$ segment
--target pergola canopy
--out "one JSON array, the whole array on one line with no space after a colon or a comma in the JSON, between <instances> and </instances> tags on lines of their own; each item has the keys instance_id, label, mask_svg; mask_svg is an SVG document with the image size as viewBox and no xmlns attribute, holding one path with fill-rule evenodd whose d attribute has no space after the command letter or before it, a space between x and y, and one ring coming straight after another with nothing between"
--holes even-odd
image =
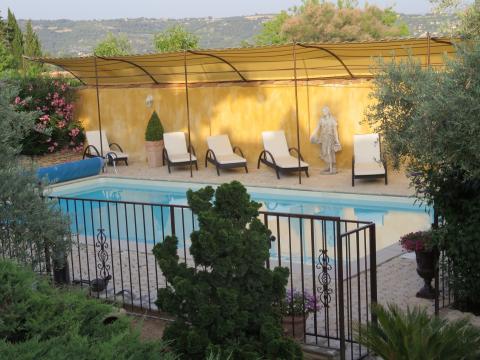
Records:
<instances>
[{"instance_id":1,"label":"pergola canopy","mask_svg":"<svg viewBox=\"0 0 480 360\"><path fill-rule=\"evenodd\" d=\"M405 58L411 55L420 60L423 66L440 67L444 66L444 55L455 55L455 47L451 39L443 38L419 38L382 41L340 43L292 44L277 46L208 50L189 50L185 53L180 52L108 57L94 56L71 58L28 58L31 60L58 66L69 72L86 85L96 85L96 73L99 86L163 84L181 84L185 82L185 60L186 60L189 83L233 82L294 80L294 49L296 54L297 80L308 80L342 78L365 78L372 77L376 64L375 58L383 57L386 61Z\"/></svg>"}]
</instances>

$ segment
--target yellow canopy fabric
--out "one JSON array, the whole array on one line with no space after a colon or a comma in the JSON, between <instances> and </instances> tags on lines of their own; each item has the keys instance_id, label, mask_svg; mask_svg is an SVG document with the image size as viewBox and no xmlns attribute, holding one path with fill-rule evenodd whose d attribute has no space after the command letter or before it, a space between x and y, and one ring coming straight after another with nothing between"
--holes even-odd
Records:
<instances>
[{"instance_id":1,"label":"yellow canopy fabric","mask_svg":"<svg viewBox=\"0 0 480 360\"><path fill-rule=\"evenodd\" d=\"M188 78L188 83L235 82L289 80L294 79L293 43L288 45L245 48L240 48L209 50L190 50L185 54L181 52L109 57L96 57L99 86L159 84L173 84L184 83L184 59L186 55ZM297 79L308 80L340 78L362 78L371 77L375 70L376 62L375 58L382 57L387 61L407 58L411 54L421 62L422 66L443 67L445 55L453 56L455 52L454 40L445 38L418 38L383 41L339 43L295 44L297 64ZM28 58L31 60L56 65L71 73L86 85L96 85L95 56L71 58Z\"/></svg>"}]
</instances>

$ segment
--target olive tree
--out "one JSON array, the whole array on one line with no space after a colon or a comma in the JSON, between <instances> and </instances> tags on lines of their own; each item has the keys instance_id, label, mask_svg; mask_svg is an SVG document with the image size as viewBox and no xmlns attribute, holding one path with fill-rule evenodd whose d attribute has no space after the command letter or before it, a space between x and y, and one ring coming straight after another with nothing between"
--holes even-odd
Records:
<instances>
[{"instance_id":1,"label":"olive tree","mask_svg":"<svg viewBox=\"0 0 480 360\"><path fill-rule=\"evenodd\" d=\"M21 262L29 263L34 265L45 261L46 252L54 256L57 263L61 263L68 245L67 237L68 231L68 224L66 219L54 205L42 198L43 192L43 187L36 177L33 169L22 166L18 158L21 148L22 139L32 128L38 114L34 112L18 111L13 104L13 100L18 94L18 89L6 82L0 82L0 136L0 256L13 258Z\"/></svg>"},{"instance_id":2,"label":"olive tree","mask_svg":"<svg viewBox=\"0 0 480 360\"><path fill-rule=\"evenodd\" d=\"M381 70L375 78L373 95L374 103L366 113L372 127L383 135L387 155L396 167L405 166L418 199L434 207L444 221L438 241L452 262L453 270L452 286L455 293L455 302L458 307L476 311L480 309L480 206L480 104L480 45L474 41L458 47L456 58L447 60L445 69L422 68L420 63L412 59L398 63L381 64Z\"/></svg>"}]
</instances>

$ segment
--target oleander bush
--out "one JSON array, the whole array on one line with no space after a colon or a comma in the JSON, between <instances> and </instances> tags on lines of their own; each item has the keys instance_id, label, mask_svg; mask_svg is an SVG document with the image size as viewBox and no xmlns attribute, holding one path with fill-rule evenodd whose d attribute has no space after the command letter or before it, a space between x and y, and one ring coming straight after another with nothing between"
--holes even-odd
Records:
<instances>
[{"instance_id":1,"label":"oleander bush","mask_svg":"<svg viewBox=\"0 0 480 360\"><path fill-rule=\"evenodd\" d=\"M54 78L42 76L35 77L21 77L9 80L19 87L20 91L13 101L17 111L33 111L37 113L35 122L22 141L23 145L22 153L29 155L37 155L54 152L65 149L71 149L77 151L82 151L85 138L83 126L74 118L74 111L75 93L72 85L77 84L70 79L64 78Z\"/></svg>"},{"instance_id":2,"label":"oleander bush","mask_svg":"<svg viewBox=\"0 0 480 360\"><path fill-rule=\"evenodd\" d=\"M284 299L289 269L280 267L270 270L264 266L268 258L271 232L258 219L260 204L252 201L245 188L237 180L220 186L215 190L209 186L199 190L187 192L188 203L199 221L199 230L192 232L190 252L197 266L191 267L180 261L177 252L178 239L173 236L166 237L165 242L155 245L153 252L167 281L167 287L159 290L157 304L160 309L176 316L176 320L165 329L164 337L184 359L204 359L207 354L212 352L221 358L242 359L301 359L302 354L298 345L291 339L282 337L280 302Z\"/></svg>"},{"instance_id":3,"label":"oleander bush","mask_svg":"<svg viewBox=\"0 0 480 360\"><path fill-rule=\"evenodd\" d=\"M106 317L119 312L113 306L87 297L87 294L73 289L62 290L52 287L49 283L32 272L9 261L1 260L0 265L0 323L0 353L2 359L88 359L175 359L174 355L166 350L165 342L141 342L138 333L133 329L130 320L125 316L118 314L118 320L106 325L102 322Z\"/></svg>"},{"instance_id":4,"label":"oleander bush","mask_svg":"<svg viewBox=\"0 0 480 360\"><path fill-rule=\"evenodd\" d=\"M379 324L357 325L355 332L357 340L383 359L388 360L472 360L480 358L480 330L474 327L466 320L461 320L450 322L439 317L428 315L425 309L415 308L402 311L396 305L390 304L385 308L379 305L375 306L372 310L377 317Z\"/></svg>"}]
</instances>

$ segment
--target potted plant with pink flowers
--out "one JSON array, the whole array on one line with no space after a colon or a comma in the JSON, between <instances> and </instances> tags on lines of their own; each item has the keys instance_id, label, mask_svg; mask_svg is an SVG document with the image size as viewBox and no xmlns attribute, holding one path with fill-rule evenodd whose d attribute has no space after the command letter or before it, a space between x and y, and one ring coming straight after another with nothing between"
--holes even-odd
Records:
<instances>
[{"instance_id":1,"label":"potted plant with pink flowers","mask_svg":"<svg viewBox=\"0 0 480 360\"><path fill-rule=\"evenodd\" d=\"M310 313L314 313L320 309L320 302L312 295L308 292L295 289L287 290L286 296L284 300L281 304L282 319L282 323L285 335L292 337L298 341L303 341L305 336L305 323Z\"/></svg>"},{"instance_id":2,"label":"potted plant with pink flowers","mask_svg":"<svg viewBox=\"0 0 480 360\"><path fill-rule=\"evenodd\" d=\"M426 231L421 231L409 233L401 237L400 243L405 250L409 252L415 252L416 256L417 270L418 275L424 280L424 286L417 292L416 296L420 298L433 299L435 296L435 291L431 284L431 282L435 275L435 271L437 252L432 240L433 232L430 230Z\"/></svg>"}]
</instances>

